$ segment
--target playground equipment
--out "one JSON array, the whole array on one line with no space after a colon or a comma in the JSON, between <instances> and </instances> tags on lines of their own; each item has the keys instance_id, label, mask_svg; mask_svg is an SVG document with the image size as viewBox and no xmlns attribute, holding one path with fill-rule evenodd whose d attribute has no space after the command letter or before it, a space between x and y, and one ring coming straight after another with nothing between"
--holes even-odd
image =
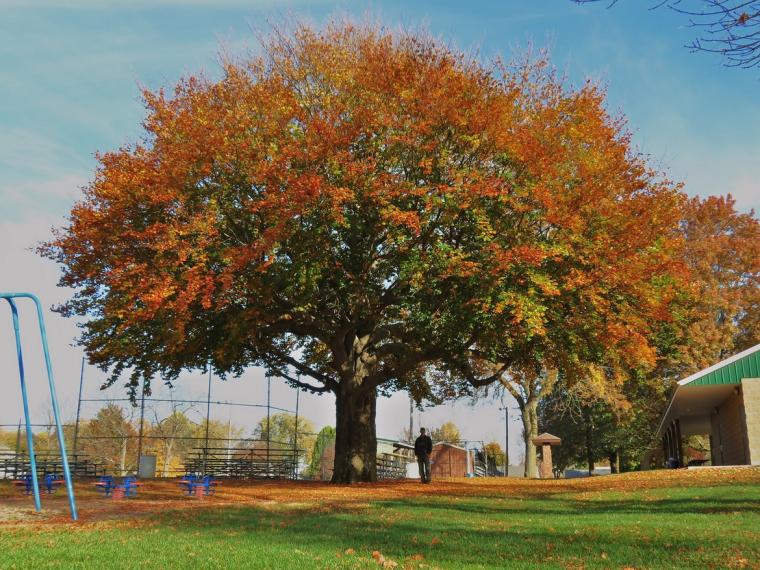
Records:
<instances>
[{"instance_id":1,"label":"playground equipment","mask_svg":"<svg viewBox=\"0 0 760 570\"><path fill-rule=\"evenodd\" d=\"M113 476L103 476L94 484L104 497L110 497L114 499L131 498L136 497L138 489L142 484L133 476L128 476L124 478L122 483L120 484L115 481Z\"/></svg>"},{"instance_id":2,"label":"playground equipment","mask_svg":"<svg viewBox=\"0 0 760 570\"><path fill-rule=\"evenodd\" d=\"M194 496L200 498L207 496L214 495L219 482L214 479L212 475L199 476L193 473L184 475L179 482L179 484L183 491L189 496Z\"/></svg>"},{"instance_id":3,"label":"playground equipment","mask_svg":"<svg viewBox=\"0 0 760 570\"><path fill-rule=\"evenodd\" d=\"M37 477L37 469L28 403L18 311L15 299L24 298L31 299L34 303L36 308L52 404L64 476L72 519L77 520L77 514L73 488L64 439L56 393L41 304L38 298L30 293L16 293L0 292L0 298L5 299L9 304L11 309L18 363L26 429L27 446L30 460L30 476L36 511L41 511L40 492Z\"/></svg>"},{"instance_id":4,"label":"playground equipment","mask_svg":"<svg viewBox=\"0 0 760 570\"><path fill-rule=\"evenodd\" d=\"M123 479L123 483L119 484L112 484L111 491L111 495L113 499L133 498L137 496L138 489L141 485L135 476L128 476Z\"/></svg>"},{"instance_id":5,"label":"playground equipment","mask_svg":"<svg viewBox=\"0 0 760 570\"><path fill-rule=\"evenodd\" d=\"M65 481L59 479L53 474L46 474L43 480L43 489L49 494L55 494L58 489ZM14 481L14 484L18 486L23 486L23 490L24 494L28 495L32 494L34 485L33 481L34 479L31 474L27 474L23 479Z\"/></svg>"}]
</instances>

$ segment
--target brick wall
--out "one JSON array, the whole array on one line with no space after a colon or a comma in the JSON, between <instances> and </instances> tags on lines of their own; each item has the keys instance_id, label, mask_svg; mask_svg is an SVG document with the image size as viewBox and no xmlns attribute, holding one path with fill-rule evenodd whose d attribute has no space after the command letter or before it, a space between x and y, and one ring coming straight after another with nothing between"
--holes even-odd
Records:
<instances>
[{"instance_id":1,"label":"brick wall","mask_svg":"<svg viewBox=\"0 0 760 570\"><path fill-rule=\"evenodd\" d=\"M747 463L745 442L746 438L745 432L743 399L741 394L732 393L730 397L720 406L718 418L720 434L720 439L722 446L723 465L742 465Z\"/></svg>"},{"instance_id":2,"label":"brick wall","mask_svg":"<svg viewBox=\"0 0 760 570\"><path fill-rule=\"evenodd\" d=\"M712 465L725 465L723 453L723 442L721 436L719 416L713 413L710 417L711 423L711 434L710 438L711 456L711 461Z\"/></svg>"},{"instance_id":3,"label":"brick wall","mask_svg":"<svg viewBox=\"0 0 760 570\"><path fill-rule=\"evenodd\" d=\"M742 388L744 404L744 414L746 422L746 431L749 459L748 463L755 465L760 465L760 378L744 378L742 381Z\"/></svg>"}]
</instances>

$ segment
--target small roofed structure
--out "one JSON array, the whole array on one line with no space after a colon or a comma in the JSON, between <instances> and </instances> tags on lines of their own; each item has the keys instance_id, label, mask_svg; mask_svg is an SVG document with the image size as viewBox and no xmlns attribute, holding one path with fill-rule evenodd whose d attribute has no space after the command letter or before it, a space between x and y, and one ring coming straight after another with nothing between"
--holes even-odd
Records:
<instances>
[{"instance_id":1,"label":"small roofed structure","mask_svg":"<svg viewBox=\"0 0 760 570\"><path fill-rule=\"evenodd\" d=\"M714 466L737 465L760 465L760 343L679 381L663 414L656 436L661 442L663 458L667 465L672 467L685 465L687 457L685 441L689 436L708 436L710 447L710 463Z\"/></svg>"},{"instance_id":2,"label":"small roofed structure","mask_svg":"<svg viewBox=\"0 0 760 570\"><path fill-rule=\"evenodd\" d=\"M553 470L551 446L561 444L561 439L558 437L546 432L530 440L535 445L542 448L542 460L540 470L540 477L543 479L553 478Z\"/></svg>"},{"instance_id":3,"label":"small roofed structure","mask_svg":"<svg viewBox=\"0 0 760 570\"><path fill-rule=\"evenodd\" d=\"M431 474L433 478L442 477L464 477L473 472L473 467L474 463L473 452L457 445L446 442L438 442L433 445L432 452L430 456L431 462Z\"/></svg>"}]
</instances>

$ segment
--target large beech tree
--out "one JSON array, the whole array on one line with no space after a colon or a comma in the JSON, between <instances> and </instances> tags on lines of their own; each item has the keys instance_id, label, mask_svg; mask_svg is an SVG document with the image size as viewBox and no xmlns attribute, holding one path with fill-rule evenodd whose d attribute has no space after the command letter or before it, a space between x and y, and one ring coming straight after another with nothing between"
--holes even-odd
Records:
<instances>
[{"instance_id":1,"label":"large beech tree","mask_svg":"<svg viewBox=\"0 0 760 570\"><path fill-rule=\"evenodd\" d=\"M85 316L81 340L92 361L111 371L111 382L128 370L133 394L143 378L176 379L182 369L212 366L219 375L240 374L247 365L262 365L303 389L336 397L336 455L333 482L373 481L376 477L376 396L405 388L418 400L458 394L462 388L491 384L517 363L540 361L570 371L620 358L634 365L653 360L648 340L651 323L666 318L680 268L671 261L677 242L673 229L683 200L675 187L652 172L632 149L623 122L604 111L604 93L591 83L572 89L555 76L542 57L507 67L497 61L485 65L425 36L336 23L319 32L302 25L291 33L277 32L263 41L261 57L225 63L221 80L189 76L172 91L146 92L145 138L140 143L98 156L101 164L66 226L41 251L63 265L62 285L77 288L73 299L61 308L63 314Z\"/></svg>"}]
</instances>

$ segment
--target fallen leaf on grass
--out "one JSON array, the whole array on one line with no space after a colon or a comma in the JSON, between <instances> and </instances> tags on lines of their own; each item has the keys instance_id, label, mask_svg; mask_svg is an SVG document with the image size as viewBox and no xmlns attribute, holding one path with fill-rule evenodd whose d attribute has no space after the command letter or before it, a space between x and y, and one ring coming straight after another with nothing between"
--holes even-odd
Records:
<instances>
[{"instance_id":1,"label":"fallen leaf on grass","mask_svg":"<svg viewBox=\"0 0 760 570\"><path fill-rule=\"evenodd\" d=\"M355 552L356 551L352 548L347 548L344 553L347 555L353 555Z\"/></svg>"}]
</instances>

